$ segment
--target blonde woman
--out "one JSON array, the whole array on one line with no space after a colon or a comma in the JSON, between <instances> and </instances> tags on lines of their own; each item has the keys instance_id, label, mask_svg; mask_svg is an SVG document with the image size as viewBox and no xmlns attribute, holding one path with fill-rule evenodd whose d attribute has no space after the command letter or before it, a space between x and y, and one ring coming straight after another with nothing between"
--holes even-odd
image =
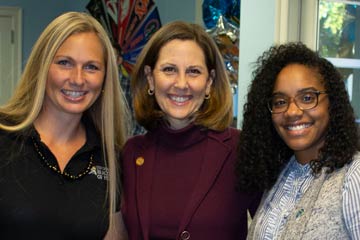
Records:
<instances>
[{"instance_id":1,"label":"blonde woman","mask_svg":"<svg viewBox=\"0 0 360 240\"><path fill-rule=\"evenodd\" d=\"M115 57L111 43L106 33L100 24L87 13L69 12L58 17L47 26L35 44L13 97L5 105L0 107L0 165L0 229L2 239L20 239L24 238L51 239L86 239L121 238L121 215L118 208L118 153L126 140L128 111L118 81L118 75Z\"/></svg>"}]
</instances>

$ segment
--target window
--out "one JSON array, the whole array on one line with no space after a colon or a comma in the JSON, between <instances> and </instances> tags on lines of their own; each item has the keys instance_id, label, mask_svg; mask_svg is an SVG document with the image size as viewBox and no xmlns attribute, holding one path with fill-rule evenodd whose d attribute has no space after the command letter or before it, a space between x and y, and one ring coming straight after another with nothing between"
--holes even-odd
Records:
<instances>
[{"instance_id":1,"label":"window","mask_svg":"<svg viewBox=\"0 0 360 240\"><path fill-rule=\"evenodd\" d=\"M344 79L349 95L352 104L357 118L357 122L360 123L360 0L318 0L313 4L309 3L309 0L302 0L302 9L308 10L308 13L302 11L301 16L301 27L300 38L307 44L314 47L324 57L334 64L340 71ZM313 23L312 27L307 23L305 19L315 19L315 29ZM305 31L312 31L311 28L316 30L315 34L309 33L305 33ZM301 35L307 36L307 38L302 39ZM309 35L314 40L309 40ZM314 16L309 17L309 13Z\"/></svg>"}]
</instances>

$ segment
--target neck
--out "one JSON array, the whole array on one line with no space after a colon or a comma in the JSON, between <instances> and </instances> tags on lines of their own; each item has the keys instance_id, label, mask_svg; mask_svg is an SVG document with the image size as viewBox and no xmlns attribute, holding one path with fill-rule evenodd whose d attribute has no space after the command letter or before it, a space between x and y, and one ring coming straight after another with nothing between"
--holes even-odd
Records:
<instances>
[{"instance_id":1,"label":"neck","mask_svg":"<svg viewBox=\"0 0 360 240\"><path fill-rule=\"evenodd\" d=\"M294 152L297 161L301 164L304 165L309 163L310 161L315 159L318 158L318 151L310 151L312 152L306 151L295 151L295 154Z\"/></svg>"},{"instance_id":2,"label":"neck","mask_svg":"<svg viewBox=\"0 0 360 240\"><path fill-rule=\"evenodd\" d=\"M50 114L40 113L38 117L34 122L34 126L40 135L43 141L47 143L52 143L53 141L62 142L68 142L77 139L85 134L85 130L81 123L81 116L78 116L70 118L58 118Z\"/></svg>"},{"instance_id":3,"label":"neck","mask_svg":"<svg viewBox=\"0 0 360 240\"><path fill-rule=\"evenodd\" d=\"M174 130L179 130L184 128L190 125L193 121L193 119L186 119L182 120L174 119L170 120L172 119L167 119L165 122L168 124L169 128L173 129Z\"/></svg>"}]
</instances>

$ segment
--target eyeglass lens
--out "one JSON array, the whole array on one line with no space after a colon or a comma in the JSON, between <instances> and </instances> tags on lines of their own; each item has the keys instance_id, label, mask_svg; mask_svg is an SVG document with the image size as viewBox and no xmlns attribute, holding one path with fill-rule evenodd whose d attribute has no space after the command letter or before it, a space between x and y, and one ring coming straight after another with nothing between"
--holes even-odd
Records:
<instances>
[{"instance_id":1,"label":"eyeglass lens","mask_svg":"<svg viewBox=\"0 0 360 240\"><path fill-rule=\"evenodd\" d=\"M298 108L302 110L307 110L316 107L316 106L318 102L318 98L319 92L305 92L299 94L294 97L294 101ZM278 113L285 112L288 108L291 101L291 98L288 97L283 95L274 95L270 101L269 105L271 112L276 113Z\"/></svg>"}]
</instances>

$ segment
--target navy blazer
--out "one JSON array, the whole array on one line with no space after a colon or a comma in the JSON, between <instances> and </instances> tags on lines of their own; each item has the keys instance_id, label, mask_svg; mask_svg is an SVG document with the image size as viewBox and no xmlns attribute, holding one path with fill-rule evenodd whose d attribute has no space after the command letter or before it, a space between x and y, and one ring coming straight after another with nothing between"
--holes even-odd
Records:
<instances>
[{"instance_id":1,"label":"navy blazer","mask_svg":"<svg viewBox=\"0 0 360 240\"><path fill-rule=\"evenodd\" d=\"M186 207L178 229L178 233L175 239L204 239L208 240L215 239L229 240L238 239L246 239L247 229L247 211L249 210L253 216L259 203L260 197L260 193L249 193L239 192L235 190L236 184L236 177L234 171L234 167L237 152L236 149L239 136L239 130L233 128L229 128L222 132L208 130L208 139L203 166L197 183ZM151 195L152 171L155 155L156 146L155 145L157 136L150 131L146 135L133 137L127 142L123 152L123 191L124 200L122 206L122 212L130 240L149 239L149 225L150 227L149 204ZM211 229L204 224L204 222L211 222ZM164 206L164 208L169 208L172 206Z\"/></svg>"}]
</instances>

